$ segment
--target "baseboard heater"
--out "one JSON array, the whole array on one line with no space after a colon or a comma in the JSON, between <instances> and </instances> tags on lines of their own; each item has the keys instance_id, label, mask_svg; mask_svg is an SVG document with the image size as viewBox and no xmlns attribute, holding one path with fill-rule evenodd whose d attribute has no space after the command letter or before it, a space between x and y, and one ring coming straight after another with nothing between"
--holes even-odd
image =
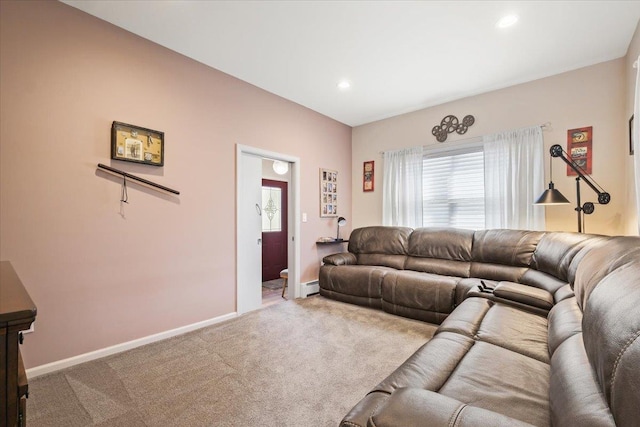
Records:
<instances>
[{"instance_id":1,"label":"baseboard heater","mask_svg":"<svg viewBox=\"0 0 640 427\"><path fill-rule=\"evenodd\" d=\"M315 294L319 293L319 282L318 280L315 280L311 281L302 283L302 296L305 297Z\"/></svg>"}]
</instances>

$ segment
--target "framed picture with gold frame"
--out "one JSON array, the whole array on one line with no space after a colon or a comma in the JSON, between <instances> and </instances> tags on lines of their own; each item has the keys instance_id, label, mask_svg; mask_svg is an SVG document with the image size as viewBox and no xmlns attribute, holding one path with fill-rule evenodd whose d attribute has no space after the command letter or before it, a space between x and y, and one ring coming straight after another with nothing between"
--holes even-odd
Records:
<instances>
[{"instance_id":1,"label":"framed picture with gold frame","mask_svg":"<svg viewBox=\"0 0 640 427\"><path fill-rule=\"evenodd\" d=\"M157 166L164 166L164 133L159 131L114 121L111 130L111 158L117 160L127 161Z\"/></svg>"},{"instance_id":2,"label":"framed picture with gold frame","mask_svg":"<svg viewBox=\"0 0 640 427\"><path fill-rule=\"evenodd\" d=\"M320 217L338 217L338 185L337 180L338 172L334 170L320 168Z\"/></svg>"}]
</instances>

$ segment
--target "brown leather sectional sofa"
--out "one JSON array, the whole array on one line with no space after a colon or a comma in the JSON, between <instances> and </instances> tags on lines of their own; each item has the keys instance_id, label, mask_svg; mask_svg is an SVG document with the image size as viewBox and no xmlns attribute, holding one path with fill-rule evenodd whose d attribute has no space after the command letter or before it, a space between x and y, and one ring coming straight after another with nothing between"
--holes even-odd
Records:
<instances>
[{"instance_id":1,"label":"brown leather sectional sofa","mask_svg":"<svg viewBox=\"0 0 640 427\"><path fill-rule=\"evenodd\" d=\"M573 233L500 230L411 229L398 227L367 227L352 231L348 253L326 256L320 272L320 293L326 297L385 310L391 313L440 324L435 336L369 393L344 417L341 427L440 426L640 426L640 237L608 237Z\"/></svg>"}]
</instances>

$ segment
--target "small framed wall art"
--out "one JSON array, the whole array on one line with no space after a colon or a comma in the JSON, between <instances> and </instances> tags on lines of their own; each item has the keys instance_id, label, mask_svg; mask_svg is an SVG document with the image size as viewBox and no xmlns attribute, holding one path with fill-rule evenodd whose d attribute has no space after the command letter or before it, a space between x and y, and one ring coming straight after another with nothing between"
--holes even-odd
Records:
<instances>
[{"instance_id":1,"label":"small framed wall art","mask_svg":"<svg viewBox=\"0 0 640 427\"><path fill-rule=\"evenodd\" d=\"M374 161L365 161L363 164L363 192L374 192Z\"/></svg>"},{"instance_id":2,"label":"small framed wall art","mask_svg":"<svg viewBox=\"0 0 640 427\"><path fill-rule=\"evenodd\" d=\"M584 174L592 174L592 137L593 131L591 126L574 129L567 130L567 151L571 159L582 169ZM567 165L567 176L577 176L577 174L572 168Z\"/></svg>"},{"instance_id":3,"label":"small framed wall art","mask_svg":"<svg viewBox=\"0 0 640 427\"><path fill-rule=\"evenodd\" d=\"M337 181L338 171L326 169L320 168L320 217L338 217L338 200L337 196L338 192Z\"/></svg>"},{"instance_id":4,"label":"small framed wall art","mask_svg":"<svg viewBox=\"0 0 640 427\"><path fill-rule=\"evenodd\" d=\"M162 132L145 128L114 121L111 130L111 158L117 160L127 161L157 166L164 166L164 133Z\"/></svg>"}]
</instances>

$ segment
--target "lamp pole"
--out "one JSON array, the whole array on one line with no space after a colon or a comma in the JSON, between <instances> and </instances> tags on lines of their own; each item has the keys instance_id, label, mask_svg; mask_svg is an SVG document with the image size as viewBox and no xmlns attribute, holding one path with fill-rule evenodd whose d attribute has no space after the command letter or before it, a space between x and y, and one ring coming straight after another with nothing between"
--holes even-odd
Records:
<instances>
[{"instance_id":1,"label":"lamp pole","mask_svg":"<svg viewBox=\"0 0 640 427\"><path fill-rule=\"evenodd\" d=\"M580 182L582 179L598 196L598 203L603 204L608 204L611 199L610 194L598 188L594 183L574 161L566 156L566 153L560 145L556 144L550 148L550 153L552 157L559 157L577 173L576 182L577 205L575 209L577 211L578 227L578 232L583 232L583 214L590 214L594 212L595 208L594 204L590 202L581 205Z\"/></svg>"}]
</instances>

